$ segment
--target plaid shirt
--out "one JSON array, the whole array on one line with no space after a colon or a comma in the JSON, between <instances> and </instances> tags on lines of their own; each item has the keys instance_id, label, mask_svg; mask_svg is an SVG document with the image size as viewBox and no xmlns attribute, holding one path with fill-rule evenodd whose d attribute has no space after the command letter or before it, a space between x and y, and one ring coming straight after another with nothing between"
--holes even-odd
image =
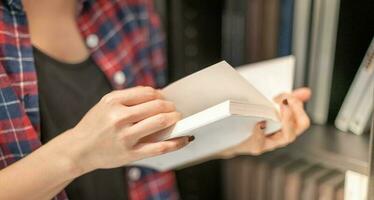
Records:
<instances>
[{"instance_id":1,"label":"plaid shirt","mask_svg":"<svg viewBox=\"0 0 374 200\"><path fill-rule=\"evenodd\" d=\"M164 69L165 63L163 48L164 38L160 31L160 24L159 19L154 10L152 0L81 0L77 21L83 38L85 38L90 51L91 56L110 81L115 89L119 89L138 85L161 86L165 83ZM32 49L26 16L22 6L21 0L1 0L0 5L0 169L4 168L21 159L42 145L39 139L39 114L37 80ZM152 170L144 168L138 168L139 180L129 181L129 196L131 200L154 199L179 199L176 191L174 174L170 172L158 173ZM67 199L66 194L62 191L55 199Z\"/></svg>"}]
</instances>

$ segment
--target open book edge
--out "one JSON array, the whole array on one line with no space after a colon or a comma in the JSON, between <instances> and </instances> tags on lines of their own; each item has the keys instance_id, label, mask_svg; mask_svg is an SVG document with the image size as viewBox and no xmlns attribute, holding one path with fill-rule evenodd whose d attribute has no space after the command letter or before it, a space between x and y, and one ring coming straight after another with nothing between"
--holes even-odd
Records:
<instances>
[{"instance_id":1,"label":"open book edge","mask_svg":"<svg viewBox=\"0 0 374 200\"><path fill-rule=\"evenodd\" d=\"M195 141L188 145L188 146L177 151L135 162L132 164L148 167L162 171L168 170L179 167L217 153L240 143L247 138L251 136L252 132L251 131L258 122L266 120L268 129L278 130L281 125L277 120L277 118L267 118L274 113L274 108L264 106L260 107L256 105L244 104L246 103L231 101L227 101L213 107L186 118L177 123L170 134L164 137L164 139L191 135L195 136Z\"/></svg>"}]
</instances>

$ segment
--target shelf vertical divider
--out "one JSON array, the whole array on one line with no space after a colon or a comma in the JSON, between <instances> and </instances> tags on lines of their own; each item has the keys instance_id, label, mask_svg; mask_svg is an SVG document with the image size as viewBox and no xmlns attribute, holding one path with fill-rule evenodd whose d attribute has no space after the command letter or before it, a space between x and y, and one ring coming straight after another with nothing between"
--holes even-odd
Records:
<instances>
[{"instance_id":1,"label":"shelf vertical divider","mask_svg":"<svg viewBox=\"0 0 374 200\"><path fill-rule=\"evenodd\" d=\"M368 188L368 200L374 200L374 117L372 117L371 131L370 140L370 150L369 148L370 154L369 163L369 167ZM374 111L373 109L373 115L371 116L374 116Z\"/></svg>"}]
</instances>

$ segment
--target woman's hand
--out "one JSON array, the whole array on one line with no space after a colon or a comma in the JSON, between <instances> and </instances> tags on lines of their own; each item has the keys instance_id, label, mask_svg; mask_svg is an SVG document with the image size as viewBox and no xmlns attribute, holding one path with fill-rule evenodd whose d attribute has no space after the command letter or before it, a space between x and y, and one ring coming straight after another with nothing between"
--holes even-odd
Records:
<instances>
[{"instance_id":1,"label":"woman's hand","mask_svg":"<svg viewBox=\"0 0 374 200\"><path fill-rule=\"evenodd\" d=\"M160 93L156 90L148 87L137 87L135 88L112 92L104 96L99 103L92 108L76 126L66 134L74 138L74 143L69 147L73 152L72 157L79 168L81 174L100 168L112 168L122 166L137 160L170 152L181 148L189 143L189 138L185 137L158 142L139 142L142 138L160 131L173 125L180 119L181 115L175 111L173 103L163 100Z\"/></svg>"},{"instance_id":2,"label":"woman's hand","mask_svg":"<svg viewBox=\"0 0 374 200\"><path fill-rule=\"evenodd\" d=\"M283 129L269 136L265 136L264 131L262 131L266 128L266 124L263 122L258 123L253 131L252 136L237 146L226 150L221 154L222 157L227 158L237 155L245 154L256 155L282 147L292 142L310 126L310 120L305 112L303 107L303 103L310 99L311 95L310 89L306 88L301 88L292 92L292 94L282 94L276 97L275 101L280 104L280 116Z\"/></svg>"}]
</instances>

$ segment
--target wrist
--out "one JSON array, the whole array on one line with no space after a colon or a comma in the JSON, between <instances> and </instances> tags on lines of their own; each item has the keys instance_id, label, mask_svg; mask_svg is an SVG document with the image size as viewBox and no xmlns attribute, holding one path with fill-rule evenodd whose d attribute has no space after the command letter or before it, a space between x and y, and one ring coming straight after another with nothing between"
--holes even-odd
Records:
<instances>
[{"instance_id":1,"label":"wrist","mask_svg":"<svg viewBox=\"0 0 374 200\"><path fill-rule=\"evenodd\" d=\"M62 170L71 180L82 175L90 171L83 163L83 156L82 145L78 142L81 141L77 138L77 134L72 130L68 130L45 145L52 149L50 155L54 157L55 162L58 168Z\"/></svg>"}]
</instances>

